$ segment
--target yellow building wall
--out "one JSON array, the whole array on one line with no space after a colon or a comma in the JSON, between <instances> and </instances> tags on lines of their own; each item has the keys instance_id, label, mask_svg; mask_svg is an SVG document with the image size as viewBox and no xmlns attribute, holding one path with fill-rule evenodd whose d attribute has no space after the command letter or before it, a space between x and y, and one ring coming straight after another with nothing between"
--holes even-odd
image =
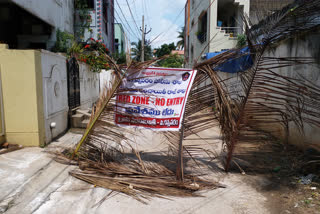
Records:
<instances>
[{"instance_id":1,"label":"yellow building wall","mask_svg":"<svg viewBox=\"0 0 320 214\"><path fill-rule=\"evenodd\" d=\"M0 65L2 80L3 102L4 107L5 129L5 133L7 142L20 144L24 146L43 146L45 137L44 129L43 106L42 80L41 65L41 55L39 51L31 50L9 50L6 45L0 43Z\"/></svg>"},{"instance_id":2,"label":"yellow building wall","mask_svg":"<svg viewBox=\"0 0 320 214\"><path fill-rule=\"evenodd\" d=\"M1 75L1 69L0 71L0 144L4 143L6 139L5 140L4 125L3 109L2 91Z\"/></svg>"}]
</instances>

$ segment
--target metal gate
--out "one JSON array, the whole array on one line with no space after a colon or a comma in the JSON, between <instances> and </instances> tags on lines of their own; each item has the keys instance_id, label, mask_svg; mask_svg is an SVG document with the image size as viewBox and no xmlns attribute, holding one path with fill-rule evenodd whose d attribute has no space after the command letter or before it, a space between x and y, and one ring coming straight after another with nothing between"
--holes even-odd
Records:
<instances>
[{"instance_id":1,"label":"metal gate","mask_svg":"<svg viewBox=\"0 0 320 214\"><path fill-rule=\"evenodd\" d=\"M79 66L77 61L74 57L70 59L69 59L67 63L67 69L68 89L68 99L69 109L71 110L79 106L80 106L80 83L79 70Z\"/></svg>"}]
</instances>

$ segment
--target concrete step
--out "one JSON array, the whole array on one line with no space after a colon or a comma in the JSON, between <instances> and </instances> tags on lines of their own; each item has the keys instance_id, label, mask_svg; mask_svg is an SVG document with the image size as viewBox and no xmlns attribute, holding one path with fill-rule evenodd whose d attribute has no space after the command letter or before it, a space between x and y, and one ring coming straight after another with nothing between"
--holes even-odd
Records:
<instances>
[{"instance_id":1,"label":"concrete step","mask_svg":"<svg viewBox=\"0 0 320 214\"><path fill-rule=\"evenodd\" d=\"M86 118L90 118L91 116L91 111L92 113L91 109L78 109L76 112L76 114L83 114Z\"/></svg>"},{"instance_id":2,"label":"concrete step","mask_svg":"<svg viewBox=\"0 0 320 214\"><path fill-rule=\"evenodd\" d=\"M77 109L74 115L73 114L71 119L72 121L72 128L86 128L88 123L89 123L91 116L92 109Z\"/></svg>"},{"instance_id":3,"label":"concrete step","mask_svg":"<svg viewBox=\"0 0 320 214\"><path fill-rule=\"evenodd\" d=\"M82 114L74 114L76 115L72 115L71 120L71 126L74 128L80 128L81 124L84 119L84 115Z\"/></svg>"},{"instance_id":4,"label":"concrete step","mask_svg":"<svg viewBox=\"0 0 320 214\"><path fill-rule=\"evenodd\" d=\"M81 128L85 128L83 129L87 128L87 126L90 121L90 119L86 119L82 121L80 129Z\"/></svg>"}]
</instances>

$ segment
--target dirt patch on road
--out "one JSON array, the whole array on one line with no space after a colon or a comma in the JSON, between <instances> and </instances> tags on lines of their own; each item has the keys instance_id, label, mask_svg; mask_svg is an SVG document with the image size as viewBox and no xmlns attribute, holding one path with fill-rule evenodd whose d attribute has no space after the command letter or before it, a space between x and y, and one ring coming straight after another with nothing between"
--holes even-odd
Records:
<instances>
[{"instance_id":1,"label":"dirt patch on road","mask_svg":"<svg viewBox=\"0 0 320 214\"><path fill-rule=\"evenodd\" d=\"M309 213L320 213L320 171L317 165L305 165L305 163L309 161L310 155L308 152L303 152L292 146L285 148L282 144L275 142L266 142L264 143L260 143L253 147L252 143L240 146L234 160L238 163L248 176L258 177L260 179L247 179L247 182L255 188L262 192L268 200L267 205L271 213L279 214L294 213L302 214ZM239 171L238 167L235 164L232 169L233 172ZM250 152L244 152L247 147L250 146Z\"/></svg>"}]
</instances>

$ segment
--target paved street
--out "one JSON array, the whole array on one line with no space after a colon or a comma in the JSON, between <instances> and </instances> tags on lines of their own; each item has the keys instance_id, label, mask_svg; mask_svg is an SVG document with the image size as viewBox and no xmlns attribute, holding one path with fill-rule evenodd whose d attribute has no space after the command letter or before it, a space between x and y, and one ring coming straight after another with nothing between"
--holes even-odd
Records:
<instances>
[{"instance_id":1,"label":"paved street","mask_svg":"<svg viewBox=\"0 0 320 214\"><path fill-rule=\"evenodd\" d=\"M0 179L2 184L0 187L0 205L1 211L9 214L28 213L68 213L72 214L97 213L176 213L263 213L269 213L266 204L266 198L254 188L247 184L247 181L255 178L240 174L232 174L216 173L212 175L219 181L227 187L202 193L204 197L192 198L173 198L165 199L153 198L148 205L143 204L130 197L122 194L110 193L111 191L95 187L72 177L67 173L75 167L69 166L55 162L49 154L45 151L67 146L76 143L80 138L82 134L69 132L53 143L47 149L35 148L27 148L0 156ZM220 145L220 142L217 130L207 130L202 133L202 137L216 139L212 141ZM105 196L109 196L106 200L102 200ZM195 137L190 136L189 142Z\"/></svg>"}]
</instances>

